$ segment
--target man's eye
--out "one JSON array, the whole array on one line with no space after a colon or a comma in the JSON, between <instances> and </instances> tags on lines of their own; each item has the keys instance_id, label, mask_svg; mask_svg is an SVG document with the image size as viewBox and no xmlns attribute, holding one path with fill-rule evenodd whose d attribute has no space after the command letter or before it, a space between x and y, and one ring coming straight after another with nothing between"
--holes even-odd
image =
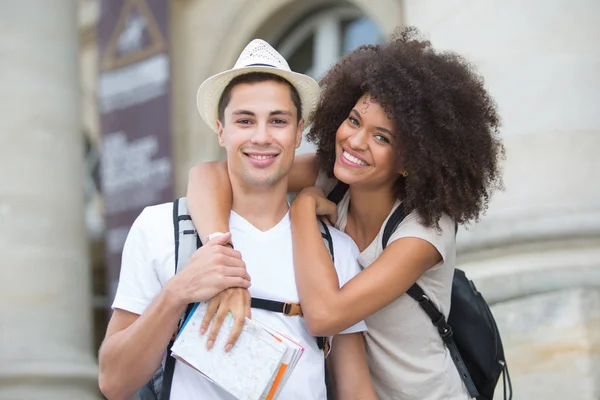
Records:
<instances>
[{"instance_id":1,"label":"man's eye","mask_svg":"<svg viewBox=\"0 0 600 400\"><path fill-rule=\"evenodd\" d=\"M238 120L237 123L240 124L249 124L252 122L248 119L240 119L242 120Z\"/></svg>"},{"instance_id":2,"label":"man's eye","mask_svg":"<svg viewBox=\"0 0 600 400\"><path fill-rule=\"evenodd\" d=\"M276 119L272 121L273 123L278 124L284 124L287 122L285 121L286 120Z\"/></svg>"}]
</instances>

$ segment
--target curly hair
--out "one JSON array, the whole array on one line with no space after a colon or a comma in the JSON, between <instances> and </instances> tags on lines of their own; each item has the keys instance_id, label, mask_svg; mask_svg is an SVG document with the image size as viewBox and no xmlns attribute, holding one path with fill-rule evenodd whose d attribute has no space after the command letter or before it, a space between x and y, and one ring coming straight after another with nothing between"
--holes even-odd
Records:
<instances>
[{"instance_id":1,"label":"curly hair","mask_svg":"<svg viewBox=\"0 0 600 400\"><path fill-rule=\"evenodd\" d=\"M478 220L487 209L492 191L502 187L501 163L505 150L499 136L500 121L495 103L484 88L483 80L466 60L455 53L434 51L429 41L422 39L417 28L409 27L396 32L388 44L363 46L343 57L320 81L323 93L307 138L317 146L317 158L320 168L332 178L335 161L336 132L360 97L366 93L382 107L394 125L396 155L409 175L405 177L399 176L395 186L397 196L402 200L407 213L416 209L424 225L439 227L439 219L444 212L460 224Z\"/></svg>"}]
</instances>

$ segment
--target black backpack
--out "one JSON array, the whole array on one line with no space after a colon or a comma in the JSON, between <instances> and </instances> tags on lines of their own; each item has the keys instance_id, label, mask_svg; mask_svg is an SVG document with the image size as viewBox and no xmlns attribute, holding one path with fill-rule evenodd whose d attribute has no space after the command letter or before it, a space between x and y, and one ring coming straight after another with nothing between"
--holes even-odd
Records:
<instances>
[{"instance_id":1,"label":"black backpack","mask_svg":"<svg viewBox=\"0 0 600 400\"><path fill-rule=\"evenodd\" d=\"M183 269L194 251L201 247L202 243L193 224L187 209L187 198L180 198L173 201L173 217L175 248L174 265L175 274ZM175 333L168 344L164 369L162 363L149 382L140 389L137 394L141 400L169 400L176 359L171 356L171 349L176 339L176 335L191 311L193 304L189 304L181 317ZM251 297L251 308L261 309L273 312L278 312L288 316L301 315L301 309L297 304ZM333 240L327 225L319 221L322 236L333 260L334 258ZM323 350L326 356L329 351L329 342L327 337L315 337L319 349ZM328 396L331 396L330 391L329 377L325 368L326 385L328 392Z\"/></svg>"},{"instance_id":2,"label":"black backpack","mask_svg":"<svg viewBox=\"0 0 600 400\"><path fill-rule=\"evenodd\" d=\"M451 309L447 320L416 282L407 290L407 294L415 300L430 318L448 349L462 379L471 397L480 400L492 400L495 388L501 374L503 378L504 398L512 399L512 386L499 331L488 304L462 270L455 269L452 286ZM389 218L384 228L381 246L385 249L391 236L405 217L404 207L401 203ZM328 196L329 200L339 204L349 185L339 183Z\"/></svg>"}]
</instances>

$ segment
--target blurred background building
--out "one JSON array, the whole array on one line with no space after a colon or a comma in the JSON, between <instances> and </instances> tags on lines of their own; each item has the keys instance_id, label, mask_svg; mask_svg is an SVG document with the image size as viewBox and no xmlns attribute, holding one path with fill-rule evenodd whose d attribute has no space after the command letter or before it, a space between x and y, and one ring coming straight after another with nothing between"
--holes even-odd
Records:
<instances>
[{"instance_id":1,"label":"blurred background building","mask_svg":"<svg viewBox=\"0 0 600 400\"><path fill-rule=\"evenodd\" d=\"M98 399L96 353L104 333L118 273L119 254L133 217L145 206L185 194L188 169L196 163L223 157L215 136L203 123L195 108L195 90L206 77L231 67L242 49L252 38L263 38L280 50L294 70L318 78L342 55L362 44L383 42L398 25L416 25L439 47L464 54L478 67L498 104L504 123L502 133L507 149L504 192L493 197L488 214L479 224L459 231L459 265L471 276L490 303L503 335L516 399L600 399L600 87L600 2L593 0L512 0L480 2L457 0L0 0L0 399ZM299 151L311 151L311 144L304 143Z\"/></svg>"}]
</instances>

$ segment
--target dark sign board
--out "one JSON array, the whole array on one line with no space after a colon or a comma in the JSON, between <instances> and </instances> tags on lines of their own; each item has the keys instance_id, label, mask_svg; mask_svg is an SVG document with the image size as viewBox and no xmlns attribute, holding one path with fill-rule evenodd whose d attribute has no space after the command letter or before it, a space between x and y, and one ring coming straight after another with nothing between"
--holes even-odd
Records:
<instances>
[{"instance_id":1,"label":"dark sign board","mask_svg":"<svg viewBox=\"0 0 600 400\"><path fill-rule=\"evenodd\" d=\"M173 176L170 122L170 62L168 48L168 0L102 0L97 33L100 65L100 71L97 90L102 142L101 151L101 176L106 228L107 273L109 296L112 301L118 280L123 245L132 223L145 206L173 200Z\"/></svg>"}]
</instances>

